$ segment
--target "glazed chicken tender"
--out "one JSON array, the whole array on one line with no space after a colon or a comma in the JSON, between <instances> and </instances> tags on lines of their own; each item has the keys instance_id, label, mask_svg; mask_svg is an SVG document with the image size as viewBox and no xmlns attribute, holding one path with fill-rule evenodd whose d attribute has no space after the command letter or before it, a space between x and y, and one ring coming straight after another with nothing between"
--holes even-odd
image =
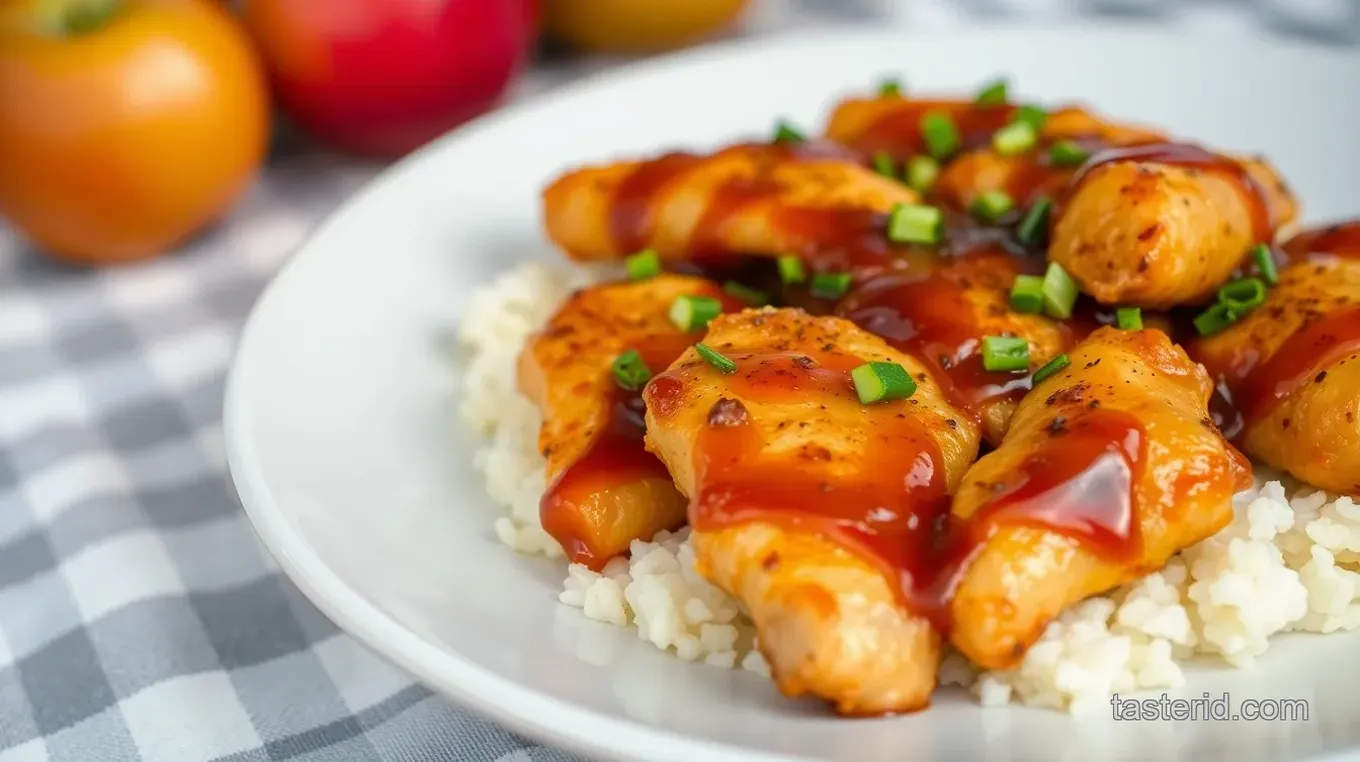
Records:
<instances>
[{"instance_id":1,"label":"glazed chicken tender","mask_svg":"<svg viewBox=\"0 0 1360 762\"><path fill-rule=\"evenodd\" d=\"M646 387L648 447L664 461L686 496L699 572L743 602L756 625L761 649L782 692L791 696L809 693L830 701L841 713L858 714L914 710L926 706L936 681L941 641L927 614L904 589L904 574L928 554L934 517L947 509L947 496L976 454L979 430L962 412L950 406L921 364L844 320L770 308L720 317L712 323L705 343L733 365L689 351ZM865 404L858 398L849 372L867 361L898 362L918 384L911 398Z\"/></svg>"},{"instance_id":2,"label":"glazed chicken tender","mask_svg":"<svg viewBox=\"0 0 1360 762\"><path fill-rule=\"evenodd\" d=\"M576 292L561 306L544 328L529 340L519 358L518 381L520 389L544 413L538 447L546 459L548 489L541 504L542 527L560 543L570 560L598 570L611 558L626 551L633 539L648 539L659 530L677 528L685 522L685 503L663 465L644 449L640 392L621 389L610 368L616 356L632 348L654 372L666 367L699 337L680 331L667 317L668 306L682 294L726 299L719 288L707 280L679 275L662 275L642 282L605 284Z\"/></svg>"},{"instance_id":3,"label":"glazed chicken tender","mask_svg":"<svg viewBox=\"0 0 1360 762\"><path fill-rule=\"evenodd\" d=\"M1246 452L1315 486L1338 493L1360 496L1360 221L1303 234L1283 246L1294 262L1280 271L1278 284L1269 291L1266 302L1221 332L1192 343L1188 350L1229 390L1240 416L1241 440Z\"/></svg>"},{"instance_id":4,"label":"glazed chicken tender","mask_svg":"<svg viewBox=\"0 0 1360 762\"><path fill-rule=\"evenodd\" d=\"M949 118L959 134L958 152L949 157L930 193L932 200L956 209L967 209L980 194L1003 190L1024 207L1040 195L1057 194L1077 167L1072 164L1055 164L1047 160L1047 148L1059 140L1074 140L1083 151L1164 140L1163 134L1140 126L1116 124L1075 105L1055 109L1046 115L1036 135L1037 149L1005 156L991 145L995 133L1016 119L1019 108L1012 104L984 106L968 100L929 100L887 95L874 98L853 98L842 101L832 113L826 131L827 137L868 154L885 153L901 163L928 150L921 125L928 116Z\"/></svg>"},{"instance_id":5,"label":"glazed chicken tender","mask_svg":"<svg viewBox=\"0 0 1360 762\"><path fill-rule=\"evenodd\" d=\"M618 259L645 248L655 249L664 260L694 260L742 254L764 256L805 253L823 246L819 233L830 225L807 226L808 213L826 212L840 217L831 221L866 226L899 203L912 203L919 199L908 187L856 164L854 156L838 148L760 144L735 146L708 156L670 154L647 161L624 162L572 171L552 183L543 193L543 216L549 237L575 259L584 261Z\"/></svg>"},{"instance_id":6,"label":"glazed chicken tender","mask_svg":"<svg viewBox=\"0 0 1360 762\"><path fill-rule=\"evenodd\" d=\"M1202 302L1210 297L1241 264L1256 243L1273 241L1278 230L1295 219L1297 204L1277 173L1265 161L1224 157L1190 145L1154 144L1099 153L1071 183L1053 226L1049 258L1063 266L1084 291L1102 303L1158 308Z\"/></svg>"},{"instance_id":7,"label":"glazed chicken tender","mask_svg":"<svg viewBox=\"0 0 1360 762\"><path fill-rule=\"evenodd\" d=\"M1052 619L1068 605L1160 569L1174 553L1215 533L1232 519L1231 495L1250 483L1249 465L1210 422L1207 406L1212 387L1208 376L1159 330L1123 331L1108 327L1095 332L1072 352L1069 367L1042 381L1019 406L1003 444L967 471L951 508L967 553L952 601L952 645L983 668L1006 668L1015 665Z\"/></svg>"}]
</instances>

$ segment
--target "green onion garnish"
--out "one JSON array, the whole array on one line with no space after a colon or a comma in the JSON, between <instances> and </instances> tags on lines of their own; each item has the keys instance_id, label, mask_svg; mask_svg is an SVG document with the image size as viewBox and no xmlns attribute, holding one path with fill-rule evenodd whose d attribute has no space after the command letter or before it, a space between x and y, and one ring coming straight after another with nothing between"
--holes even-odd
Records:
<instances>
[{"instance_id":1,"label":"green onion garnish","mask_svg":"<svg viewBox=\"0 0 1360 762\"><path fill-rule=\"evenodd\" d=\"M970 210L974 216L985 222L995 222L1002 216L1014 208L1014 202L1008 194L1000 190L992 190L980 194L971 205Z\"/></svg>"},{"instance_id":2,"label":"green onion garnish","mask_svg":"<svg viewBox=\"0 0 1360 762\"><path fill-rule=\"evenodd\" d=\"M873 169L879 174L891 178L895 177L895 168L892 155L885 151L879 151L874 154L872 158L872 163Z\"/></svg>"},{"instance_id":3,"label":"green onion garnish","mask_svg":"<svg viewBox=\"0 0 1360 762\"><path fill-rule=\"evenodd\" d=\"M718 316L721 312L721 303L715 298L706 296L682 295L671 304L669 311L669 316L671 320L677 327L686 332L700 330L706 327L710 321Z\"/></svg>"},{"instance_id":4,"label":"green onion garnish","mask_svg":"<svg viewBox=\"0 0 1360 762\"><path fill-rule=\"evenodd\" d=\"M1080 165L1090 157L1090 153L1072 140L1065 139L1055 142L1049 149L1049 160L1052 165L1062 167L1072 167Z\"/></svg>"},{"instance_id":5,"label":"green onion garnish","mask_svg":"<svg viewBox=\"0 0 1360 762\"><path fill-rule=\"evenodd\" d=\"M1024 105L1019 107L1013 117L1012 121L1027 123L1037 132L1041 130L1048 116L1048 112L1042 108L1031 105Z\"/></svg>"},{"instance_id":6,"label":"green onion garnish","mask_svg":"<svg viewBox=\"0 0 1360 762\"><path fill-rule=\"evenodd\" d=\"M983 365L987 371L998 372L1013 372L1027 370L1029 363L1028 342L1023 338L996 336L984 336L982 346Z\"/></svg>"},{"instance_id":7,"label":"green onion garnish","mask_svg":"<svg viewBox=\"0 0 1360 762\"><path fill-rule=\"evenodd\" d=\"M1053 318L1063 320L1070 317L1078 295L1078 289L1074 281L1058 263L1051 261L1044 276L1042 290L1044 302L1044 312Z\"/></svg>"},{"instance_id":8,"label":"green onion garnish","mask_svg":"<svg viewBox=\"0 0 1360 762\"><path fill-rule=\"evenodd\" d=\"M1017 229L1017 236L1022 243L1028 246L1034 246L1042 244L1047 235L1048 229L1048 223L1052 208L1052 202L1047 196L1042 196L1035 200Z\"/></svg>"},{"instance_id":9,"label":"green onion garnish","mask_svg":"<svg viewBox=\"0 0 1360 762\"><path fill-rule=\"evenodd\" d=\"M1141 313L1141 309L1137 307L1121 307L1116 309L1116 324L1119 329L1124 330L1142 330L1144 326Z\"/></svg>"},{"instance_id":10,"label":"green onion garnish","mask_svg":"<svg viewBox=\"0 0 1360 762\"><path fill-rule=\"evenodd\" d=\"M938 160L948 159L959 147L961 139L953 120L948 114L940 112L927 113L922 119L920 126L923 139L929 154Z\"/></svg>"},{"instance_id":11,"label":"green onion garnish","mask_svg":"<svg viewBox=\"0 0 1360 762\"><path fill-rule=\"evenodd\" d=\"M1207 336L1219 332L1239 319L1239 315L1233 308L1231 304L1221 302L1216 304L1195 318L1193 323L1198 333L1202 336Z\"/></svg>"},{"instance_id":12,"label":"green onion garnish","mask_svg":"<svg viewBox=\"0 0 1360 762\"><path fill-rule=\"evenodd\" d=\"M1065 354L1060 354L1034 372L1032 376L1032 386L1036 386L1040 383L1064 369L1070 365L1070 358Z\"/></svg>"},{"instance_id":13,"label":"green onion garnish","mask_svg":"<svg viewBox=\"0 0 1360 762\"><path fill-rule=\"evenodd\" d=\"M1243 315L1261 305L1266 300L1266 286L1260 278L1243 278L1224 285L1218 292L1219 301L1230 305L1237 314Z\"/></svg>"},{"instance_id":14,"label":"green onion garnish","mask_svg":"<svg viewBox=\"0 0 1360 762\"><path fill-rule=\"evenodd\" d=\"M868 362L851 370L851 377L858 396L862 404L870 404L910 397L915 392L917 385L906 370L900 364L889 362Z\"/></svg>"},{"instance_id":15,"label":"green onion garnish","mask_svg":"<svg viewBox=\"0 0 1360 762\"><path fill-rule=\"evenodd\" d=\"M777 266L782 283L790 285L803 283L806 279L806 272L803 261L799 257L791 255L782 255L777 258Z\"/></svg>"},{"instance_id":16,"label":"green onion garnish","mask_svg":"<svg viewBox=\"0 0 1360 762\"><path fill-rule=\"evenodd\" d=\"M992 137L992 146L1000 154L1004 156L1013 156L1024 153L1034 148L1038 141L1037 131L1029 122L1015 121L997 130Z\"/></svg>"},{"instance_id":17,"label":"green onion garnish","mask_svg":"<svg viewBox=\"0 0 1360 762\"><path fill-rule=\"evenodd\" d=\"M726 281L723 285L723 290L728 294L751 305L760 306L766 305L770 303L769 296L764 292L744 285L735 281Z\"/></svg>"},{"instance_id":18,"label":"green onion garnish","mask_svg":"<svg viewBox=\"0 0 1360 762\"><path fill-rule=\"evenodd\" d=\"M799 143L805 140L803 133L786 122L781 121L777 124L773 140L776 143Z\"/></svg>"},{"instance_id":19,"label":"green onion garnish","mask_svg":"<svg viewBox=\"0 0 1360 762\"><path fill-rule=\"evenodd\" d=\"M1036 275L1018 275L1015 280L1010 291L1010 304L1017 312L1035 314L1042 312L1044 300L1042 291L1043 287L1043 278Z\"/></svg>"},{"instance_id":20,"label":"green onion garnish","mask_svg":"<svg viewBox=\"0 0 1360 762\"><path fill-rule=\"evenodd\" d=\"M901 81L894 78L882 80L878 88L878 93L880 97L889 97L900 96L904 90Z\"/></svg>"},{"instance_id":21,"label":"green onion garnish","mask_svg":"<svg viewBox=\"0 0 1360 762\"><path fill-rule=\"evenodd\" d=\"M1276 285L1279 279L1277 266L1272 252L1268 244L1261 243L1256 245L1252 251L1261 278L1267 285Z\"/></svg>"},{"instance_id":22,"label":"green onion garnish","mask_svg":"<svg viewBox=\"0 0 1360 762\"><path fill-rule=\"evenodd\" d=\"M810 291L814 297L828 299L836 299L843 295L848 289L851 283L852 277L850 273L814 273L810 285Z\"/></svg>"},{"instance_id":23,"label":"green onion garnish","mask_svg":"<svg viewBox=\"0 0 1360 762\"><path fill-rule=\"evenodd\" d=\"M906 166L906 179L908 186L920 193L924 194L930 191L937 179L941 169L938 161L928 155L918 155L910 158Z\"/></svg>"},{"instance_id":24,"label":"green onion garnish","mask_svg":"<svg viewBox=\"0 0 1360 762\"><path fill-rule=\"evenodd\" d=\"M1008 82L1004 79L999 79L983 87L977 94L975 98L975 104L982 106L996 106L1003 105L1007 102L1008 94Z\"/></svg>"},{"instance_id":25,"label":"green onion garnish","mask_svg":"<svg viewBox=\"0 0 1360 762\"><path fill-rule=\"evenodd\" d=\"M732 374L737 370L737 366L734 361L718 352L702 342L694 344L695 351L710 365L723 374Z\"/></svg>"},{"instance_id":26,"label":"green onion garnish","mask_svg":"<svg viewBox=\"0 0 1360 762\"><path fill-rule=\"evenodd\" d=\"M943 224L943 215L940 209L934 206L914 204L897 204L891 214L888 230L888 237L892 242L905 243L934 244L940 241Z\"/></svg>"},{"instance_id":27,"label":"green onion garnish","mask_svg":"<svg viewBox=\"0 0 1360 762\"><path fill-rule=\"evenodd\" d=\"M628 349L613 360L611 368L616 382L621 388L631 391L635 391L641 388L650 380L652 373L638 352L633 349Z\"/></svg>"},{"instance_id":28,"label":"green onion garnish","mask_svg":"<svg viewBox=\"0 0 1360 762\"><path fill-rule=\"evenodd\" d=\"M654 249L645 249L625 259L625 266L629 279L634 281L647 279L658 275L661 271L661 264L659 256Z\"/></svg>"}]
</instances>

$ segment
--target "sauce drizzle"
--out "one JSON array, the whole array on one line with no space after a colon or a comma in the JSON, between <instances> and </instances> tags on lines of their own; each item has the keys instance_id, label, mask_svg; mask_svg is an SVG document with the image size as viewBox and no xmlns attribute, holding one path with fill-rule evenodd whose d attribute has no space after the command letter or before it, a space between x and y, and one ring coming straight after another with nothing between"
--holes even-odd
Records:
<instances>
[{"instance_id":1,"label":"sauce drizzle","mask_svg":"<svg viewBox=\"0 0 1360 762\"><path fill-rule=\"evenodd\" d=\"M924 417L903 410L908 402L861 407L848 374L861 360L835 351L806 355L786 352L735 354L739 370L726 387L735 398L720 400L697 439L694 450L695 492L688 511L692 527L709 532L755 520L826 535L880 569L894 585L898 598L908 610L927 617L942 634L950 631L949 602L969 562L999 526L1021 524L1040 526L1074 537L1103 556L1119 560L1135 558L1142 552L1131 488L1141 472L1145 438L1140 422L1127 412L1099 409L1086 412L1053 436L1001 484L990 485L993 495L967 522L951 516L941 453ZM839 417L845 409L871 419L872 441L866 442L848 474L832 453L819 453L815 445L790 450L785 458L766 455L767 442L740 402L789 404L799 399L817 399ZM645 396L657 415L665 415L681 404L685 388L680 369L655 378Z\"/></svg>"}]
</instances>

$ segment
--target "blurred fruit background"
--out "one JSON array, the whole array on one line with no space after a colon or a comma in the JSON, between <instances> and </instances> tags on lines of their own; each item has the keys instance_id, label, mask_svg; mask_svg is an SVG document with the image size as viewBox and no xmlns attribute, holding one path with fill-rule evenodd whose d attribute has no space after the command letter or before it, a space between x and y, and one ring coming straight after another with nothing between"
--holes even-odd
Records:
<instances>
[{"instance_id":1,"label":"blurred fruit background","mask_svg":"<svg viewBox=\"0 0 1360 762\"><path fill-rule=\"evenodd\" d=\"M230 211L265 163L271 138L295 130L321 147L358 157L393 160L498 105L545 43L586 53L648 54L703 41L736 24L752 0L240 0L0 0L0 217L42 254L79 264L106 265L163 255Z\"/></svg>"}]
</instances>

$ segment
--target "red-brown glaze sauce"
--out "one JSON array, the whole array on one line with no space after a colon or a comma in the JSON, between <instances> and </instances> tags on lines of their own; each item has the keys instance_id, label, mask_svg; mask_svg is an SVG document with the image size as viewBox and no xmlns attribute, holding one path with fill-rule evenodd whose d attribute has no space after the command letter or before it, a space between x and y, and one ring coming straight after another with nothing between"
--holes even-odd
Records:
<instances>
[{"instance_id":1,"label":"red-brown glaze sauce","mask_svg":"<svg viewBox=\"0 0 1360 762\"><path fill-rule=\"evenodd\" d=\"M770 459L756 422L747 414L703 427L695 444L695 490L689 507L691 525L704 532L752 521L762 521L830 536L886 573L907 610L927 617L942 633L950 629L949 601L969 561L998 525L1035 524L1076 538L1103 555L1121 561L1142 553L1131 489L1140 472L1145 435L1136 417L1118 411L1094 409L1066 425L1007 477L1007 482L986 486L995 495L967 522L951 518L941 452L923 417L911 411L910 400L865 407L859 404L848 372L862 361L842 353L733 354L739 368L726 387L735 399L753 403L786 403L809 397L827 405L842 404L871 419L872 441L866 443L852 473L836 478L814 455L797 449L784 458ZM655 379L647 396L658 415L680 404L685 385L672 372Z\"/></svg>"},{"instance_id":2,"label":"red-brown glaze sauce","mask_svg":"<svg viewBox=\"0 0 1360 762\"><path fill-rule=\"evenodd\" d=\"M1295 261L1308 258L1313 255L1343 258L1360 258L1360 221L1348 221L1301 233L1285 242L1281 247L1288 261Z\"/></svg>"},{"instance_id":3,"label":"red-brown glaze sauce","mask_svg":"<svg viewBox=\"0 0 1360 762\"><path fill-rule=\"evenodd\" d=\"M867 155L883 151L900 161L923 152L924 145L921 129L922 120L929 114L938 113L951 117L960 136L960 152L985 146L997 130L1008 124L1016 113L1017 107L1010 104L982 106L969 102L955 101L903 100L900 105L887 111L867 127L849 143Z\"/></svg>"},{"instance_id":4,"label":"red-brown glaze sauce","mask_svg":"<svg viewBox=\"0 0 1360 762\"><path fill-rule=\"evenodd\" d=\"M594 536L590 527L581 525L582 504L586 501L600 499L601 494L623 485L651 479L670 480L669 472L658 458L645 450L643 443L645 407L639 393L617 389L610 406L607 422L580 459L564 470L548 488L540 502L540 518L544 530L560 543L570 562L581 564L598 571L611 557L593 545Z\"/></svg>"},{"instance_id":5,"label":"red-brown glaze sauce","mask_svg":"<svg viewBox=\"0 0 1360 762\"><path fill-rule=\"evenodd\" d=\"M979 542L977 535L989 536L996 525L1026 524L1048 529L1076 538L1104 557L1119 561L1135 560L1143 551L1136 515L1133 486L1138 482L1145 456L1146 435L1139 418L1127 412L1100 407L1059 425L1051 426L1046 443L1001 481L986 486L994 495L967 520L969 543Z\"/></svg>"},{"instance_id":6,"label":"red-brown glaze sauce","mask_svg":"<svg viewBox=\"0 0 1360 762\"><path fill-rule=\"evenodd\" d=\"M688 153L674 152L639 164L615 189L610 205L610 225L614 242L619 251L630 253L642 249L650 238L654 222L655 200L663 188L681 175L704 161L704 157Z\"/></svg>"},{"instance_id":7,"label":"red-brown glaze sauce","mask_svg":"<svg viewBox=\"0 0 1360 762\"><path fill-rule=\"evenodd\" d=\"M928 269L891 271L869 280L842 299L836 313L921 360L944 385L948 400L979 417L989 405L1007 399L1018 401L1030 388L1029 372L988 372L982 364L981 346L986 330L978 323L979 309L970 299L970 289L982 288L1005 295L1017 274L1041 274L1046 263L1039 257L1014 257L998 247L988 247L940 261ZM1096 312L1092 302L1082 301L1082 307L1070 320L1052 323L1061 336L1062 349L1069 349L1110 318Z\"/></svg>"},{"instance_id":8,"label":"red-brown glaze sauce","mask_svg":"<svg viewBox=\"0 0 1360 762\"><path fill-rule=\"evenodd\" d=\"M1273 354L1263 359L1255 342L1242 342L1229 354L1215 359L1194 351L1196 342L1192 339L1189 345L1196 360L1204 364L1217 388L1211 402L1211 416L1225 436L1236 441L1294 391L1314 378L1319 371L1347 355L1360 351L1360 306L1331 312L1305 325L1285 340ZM1275 259L1281 266L1310 259L1360 258L1360 221L1337 224L1301 233L1275 249ZM1194 337L1193 329L1182 326L1181 335Z\"/></svg>"},{"instance_id":9,"label":"red-brown glaze sauce","mask_svg":"<svg viewBox=\"0 0 1360 762\"><path fill-rule=\"evenodd\" d=\"M592 438L580 457L564 469L548 487L540 502L540 520L545 531L560 543L571 563L580 563L598 571L612 557L593 545L593 527L581 523L585 504L612 489L640 481L652 479L671 482L669 471L657 457L646 451L643 443L645 407L640 390L630 391L614 385L606 419L598 431L586 434ZM676 333L653 336L636 348L652 372L659 372L667 367L696 340L695 336ZM729 301L724 309L731 309L734 305Z\"/></svg>"},{"instance_id":10,"label":"red-brown glaze sauce","mask_svg":"<svg viewBox=\"0 0 1360 762\"><path fill-rule=\"evenodd\" d=\"M1232 400L1241 415L1244 432L1267 415L1278 404L1302 386L1320 378L1321 370L1350 355L1360 352L1360 307L1353 307L1326 315L1295 332L1263 363L1251 370L1233 389Z\"/></svg>"},{"instance_id":11,"label":"red-brown glaze sauce","mask_svg":"<svg viewBox=\"0 0 1360 762\"><path fill-rule=\"evenodd\" d=\"M915 611L924 604L916 599L917 579L927 579L935 529L949 506L941 453L923 418L912 413L910 400L863 407L857 398L848 372L863 361L845 354L827 352L810 354L778 353L733 356L739 367L727 386L734 397L749 402L792 402L805 397L829 405L841 404L872 420L862 459L854 464L853 473L837 477L824 468L816 449L791 452L786 459L773 460L763 455L764 442L751 419L735 425L707 426L699 433L694 452L696 483L690 506L690 524L703 532L757 520L827 535L880 568L891 579L901 579L900 592ZM649 396L653 404L665 408L667 395L676 393L678 381L658 377Z\"/></svg>"},{"instance_id":12,"label":"red-brown glaze sauce","mask_svg":"<svg viewBox=\"0 0 1360 762\"><path fill-rule=\"evenodd\" d=\"M1069 196L1079 189L1084 179L1101 166L1117 162L1133 162L1168 165L1216 174L1226 179L1235 186L1248 209L1254 241L1271 241L1274 237L1276 221L1270 196L1253 178L1242 163L1224 155L1208 151L1196 145L1180 143L1149 143L1106 150L1092 156L1072 177L1067 190Z\"/></svg>"}]
</instances>

